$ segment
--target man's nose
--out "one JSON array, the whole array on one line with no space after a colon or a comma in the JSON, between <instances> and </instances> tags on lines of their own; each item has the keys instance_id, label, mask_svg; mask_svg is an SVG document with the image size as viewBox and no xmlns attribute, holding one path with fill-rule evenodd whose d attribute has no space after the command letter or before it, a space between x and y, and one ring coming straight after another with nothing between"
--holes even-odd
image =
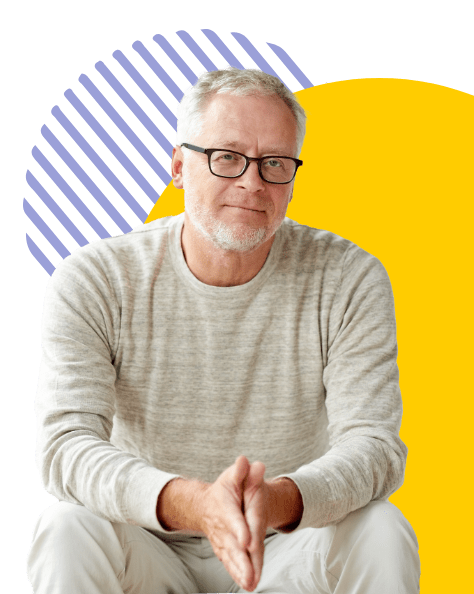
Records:
<instances>
[{"instance_id":1,"label":"man's nose","mask_svg":"<svg viewBox=\"0 0 474 594\"><path fill-rule=\"evenodd\" d=\"M251 161L247 169L244 174L237 179L241 187L244 187L250 191L257 191L265 189L265 182L260 176L258 168L258 163L255 161Z\"/></svg>"}]
</instances>

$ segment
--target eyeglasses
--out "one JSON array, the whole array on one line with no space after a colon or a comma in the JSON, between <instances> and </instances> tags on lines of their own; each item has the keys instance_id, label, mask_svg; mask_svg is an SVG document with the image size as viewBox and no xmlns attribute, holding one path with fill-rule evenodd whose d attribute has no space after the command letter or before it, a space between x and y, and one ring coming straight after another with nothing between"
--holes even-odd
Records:
<instances>
[{"instance_id":1,"label":"eyeglasses","mask_svg":"<svg viewBox=\"0 0 474 594\"><path fill-rule=\"evenodd\" d=\"M236 178L242 176L247 170L251 161L256 161L258 165L259 176L266 182L274 184L288 184L293 180L299 167L303 165L303 161L298 159L284 156L276 156L272 155L259 158L252 158L238 152L221 149L207 149L186 143L179 145L194 151L206 154L208 157L209 168L211 173L216 176L226 178Z\"/></svg>"}]
</instances>

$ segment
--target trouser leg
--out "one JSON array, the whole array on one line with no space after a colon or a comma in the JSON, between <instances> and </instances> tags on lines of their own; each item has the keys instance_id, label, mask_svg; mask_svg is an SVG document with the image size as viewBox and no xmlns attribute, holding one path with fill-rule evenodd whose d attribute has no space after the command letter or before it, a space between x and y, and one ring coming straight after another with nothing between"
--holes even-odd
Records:
<instances>
[{"instance_id":1,"label":"trouser leg","mask_svg":"<svg viewBox=\"0 0 474 594\"><path fill-rule=\"evenodd\" d=\"M398 508L386 501L375 501L349 515L337 525L320 529L308 528L287 535L281 534L269 537L266 541L264 563L261 580L256 589L257 593L315 594L419 594L420 565L417 540L413 530Z\"/></svg>"},{"instance_id":2,"label":"trouser leg","mask_svg":"<svg viewBox=\"0 0 474 594\"><path fill-rule=\"evenodd\" d=\"M84 507L64 502L51 505L41 516L36 526L27 564L28 575L35 594L141 594L189 594L199 591L192 576L176 554L163 542L142 528L125 524L112 523L95 515Z\"/></svg>"}]
</instances>

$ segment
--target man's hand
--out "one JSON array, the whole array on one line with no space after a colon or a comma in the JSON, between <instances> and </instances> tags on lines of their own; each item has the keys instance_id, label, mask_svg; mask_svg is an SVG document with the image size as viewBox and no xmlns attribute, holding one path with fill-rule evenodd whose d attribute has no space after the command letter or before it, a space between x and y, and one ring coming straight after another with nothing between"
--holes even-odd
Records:
<instances>
[{"instance_id":1,"label":"man's hand","mask_svg":"<svg viewBox=\"0 0 474 594\"><path fill-rule=\"evenodd\" d=\"M209 540L216 555L224 565L234 581L246 590L251 590L256 578L253 562L253 557L249 555L247 549L252 546L250 530L243 513L243 498L244 482L250 470L249 460L244 456L239 456L234 464L228 468L211 484L207 488L202 499L201 524L201 529ZM258 471L253 470L250 486L258 480ZM252 512L252 521L260 526L256 512ZM258 497L256 488L252 487L252 500ZM255 508L256 502L250 502ZM254 548L257 552L258 548L254 543ZM259 554L255 553L256 560Z\"/></svg>"},{"instance_id":2,"label":"man's hand","mask_svg":"<svg viewBox=\"0 0 474 594\"><path fill-rule=\"evenodd\" d=\"M240 456L232 466L225 470L204 494L205 505L202 514L202 530L210 541L214 551L236 583L248 591L254 591L260 581L263 565L265 548L264 543L267 528L287 526L293 524L295 528L303 512L303 502L298 488L292 480L284 478L274 482L264 482L265 465L258 460L251 465L245 456Z\"/></svg>"}]
</instances>

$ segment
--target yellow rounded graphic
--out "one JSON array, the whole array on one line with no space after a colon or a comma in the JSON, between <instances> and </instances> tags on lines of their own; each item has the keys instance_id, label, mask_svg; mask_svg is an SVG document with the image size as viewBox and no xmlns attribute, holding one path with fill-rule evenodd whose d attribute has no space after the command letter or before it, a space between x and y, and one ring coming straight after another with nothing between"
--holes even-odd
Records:
<instances>
[{"instance_id":1,"label":"yellow rounded graphic","mask_svg":"<svg viewBox=\"0 0 474 594\"><path fill-rule=\"evenodd\" d=\"M474 96L434 84L398 79L360 79L322 85L295 93L308 114L307 134L301 156L305 164L298 172L287 216L300 223L331 231L350 240L380 259L388 271L394 291L398 331L400 380L404 409L401 437L409 449L405 483L389 500L399 507L413 526L419 541L422 571L421 592L433 593L463 590L466 568L470 567L470 512L472 459L471 441L474 391L470 379L473 329L472 318L472 233L474 190ZM170 184L153 208L146 222L184 211L184 193Z\"/></svg>"}]
</instances>

